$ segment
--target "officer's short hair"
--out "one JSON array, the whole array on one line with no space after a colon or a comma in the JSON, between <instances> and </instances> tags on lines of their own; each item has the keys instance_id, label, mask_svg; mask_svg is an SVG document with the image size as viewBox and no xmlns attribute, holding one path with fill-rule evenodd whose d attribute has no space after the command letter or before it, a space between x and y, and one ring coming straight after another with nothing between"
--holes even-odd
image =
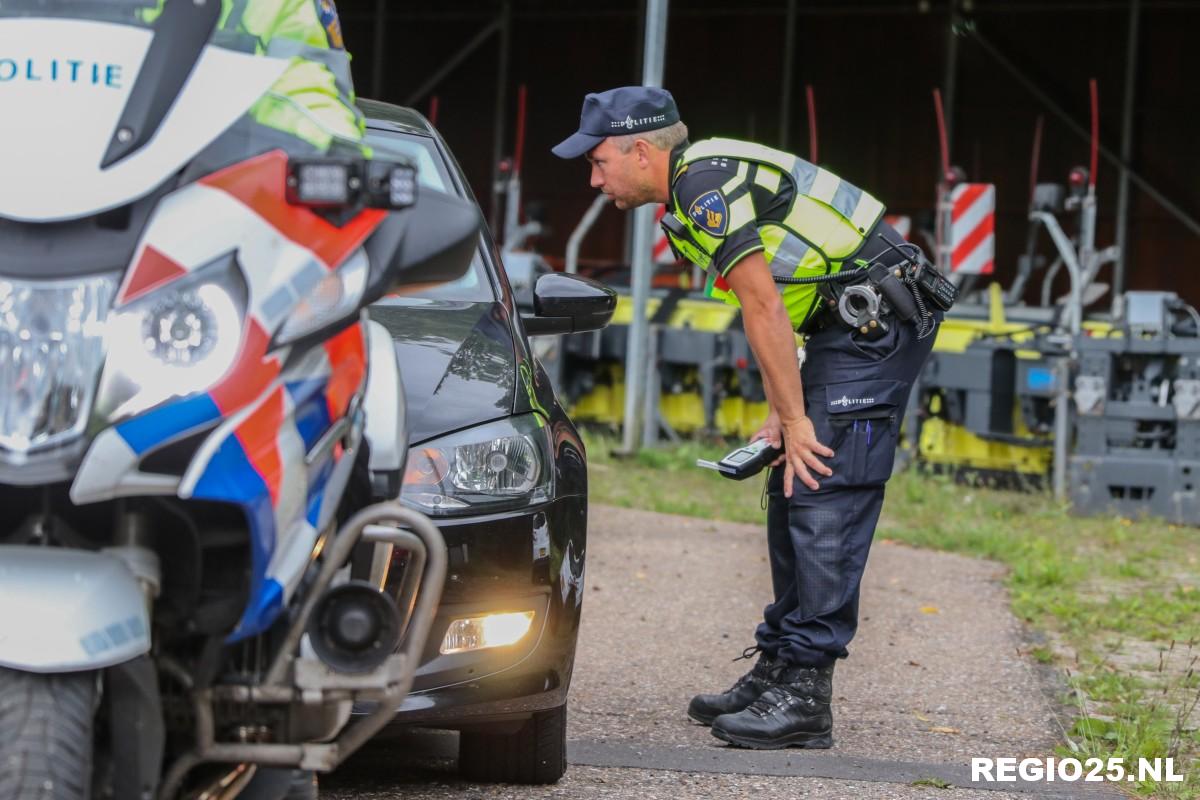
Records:
<instances>
[{"instance_id":1,"label":"officer's short hair","mask_svg":"<svg viewBox=\"0 0 1200 800\"><path fill-rule=\"evenodd\" d=\"M610 137L620 153L625 154L631 151L637 139L644 139L657 149L670 151L688 139L688 130L685 124L681 121L665 127L645 132Z\"/></svg>"}]
</instances>

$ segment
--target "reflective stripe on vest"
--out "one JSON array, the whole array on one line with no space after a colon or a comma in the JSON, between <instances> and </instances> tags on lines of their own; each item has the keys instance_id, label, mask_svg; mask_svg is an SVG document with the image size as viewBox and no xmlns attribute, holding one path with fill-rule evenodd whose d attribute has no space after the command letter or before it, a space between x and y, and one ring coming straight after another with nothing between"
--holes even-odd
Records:
<instances>
[{"instance_id":1,"label":"reflective stripe on vest","mask_svg":"<svg viewBox=\"0 0 1200 800\"><path fill-rule=\"evenodd\" d=\"M867 233L883 215L885 208L876 198L829 172L791 154L753 143L729 139L709 139L690 146L674 168L676 177L690 164L711 159L734 159L742 161L737 174L722 187L727 194L745 182L748 161L759 165L753 182L772 192L779 191L782 172L791 176L794 188L792 204L782 222L762 222L759 227L765 256L774 276L797 277L821 275L839 271L842 263L860 249ZM815 306L816 286L784 286L781 290L792 321L798 328L809 319ZM676 197L676 215L702 247L712 250L720 243L693 223L689 216L679 210ZM711 258L699 248L672 235L671 239L686 258L704 268L710 267ZM745 220L752 203L737 204L750 198L745 196L730 204L729 230L736 230ZM730 293L710 293L736 305L736 299Z\"/></svg>"},{"instance_id":2,"label":"reflective stripe on vest","mask_svg":"<svg viewBox=\"0 0 1200 800\"><path fill-rule=\"evenodd\" d=\"M765 254L774 277L812 277L826 274L825 260L820 252L802 239L781 226L767 223L760 227L760 235L766 247ZM787 312L795 327L799 328L806 322L813 309L816 292L816 286L780 284L779 288ZM836 266L840 268L840 261Z\"/></svg>"},{"instance_id":3,"label":"reflective stripe on vest","mask_svg":"<svg viewBox=\"0 0 1200 800\"><path fill-rule=\"evenodd\" d=\"M786 172L791 176L797 196L793 202L793 208L784 222L794 232L819 246L831 260L845 258L861 245L861 239L882 216L885 208L876 198L831 173L789 153L754 143L718 138L701 141L685 150L680 165L715 158L728 158L755 162L768 168ZM796 212L797 201L802 194L837 212L836 216L819 214L810 210ZM848 253L844 251L852 237L832 235L828 228L840 225L853 229L859 239ZM755 182L764 185L772 182L769 171L761 182L757 176ZM822 247L821 241L829 242L831 248Z\"/></svg>"}]
</instances>

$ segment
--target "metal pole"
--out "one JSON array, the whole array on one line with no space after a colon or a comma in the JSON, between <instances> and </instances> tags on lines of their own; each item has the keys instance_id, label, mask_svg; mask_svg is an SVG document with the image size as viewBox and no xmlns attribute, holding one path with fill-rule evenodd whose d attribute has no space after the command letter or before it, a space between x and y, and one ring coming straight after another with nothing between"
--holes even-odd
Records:
<instances>
[{"instance_id":1,"label":"metal pole","mask_svg":"<svg viewBox=\"0 0 1200 800\"><path fill-rule=\"evenodd\" d=\"M472 54L476 50L494 33L500 29L500 20L494 20L483 28L466 44L452 56L432 75L405 99L403 105L414 106L427 94L435 89L440 82Z\"/></svg>"},{"instance_id":2,"label":"metal pole","mask_svg":"<svg viewBox=\"0 0 1200 800\"><path fill-rule=\"evenodd\" d=\"M598 194L575 229L571 233L566 247L565 270L568 274L575 274L578 270L578 257L580 246L584 237L589 231L604 208L610 204L609 198L603 194Z\"/></svg>"},{"instance_id":3,"label":"metal pole","mask_svg":"<svg viewBox=\"0 0 1200 800\"><path fill-rule=\"evenodd\" d=\"M1054 430L1052 483L1055 498L1060 501L1065 500L1068 492L1068 464L1070 445L1071 362L1074 358L1075 343L1082 332L1082 306L1083 270L1078 260L1074 245L1067 236L1056 218L1048 212L1032 211L1029 218L1042 224L1050 235L1070 275L1070 292L1066 307L1063 325L1068 346L1066 354L1058 358L1054 368L1056 392Z\"/></svg>"},{"instance_id":4,"label":"metal pole","mask_svg":"<svg viewBox=\"0 0 1200 800\"><path fill-rule=\"evenodd\" d=\"M383 95L382 91L384 68L384 60L383 55L386 43L385 29L386 25L386 0L377 0L375 13L374 32L374 52L372 76L372 98L381 99Z\"/></svg>"},{"instance_id":5,"label":"metal pole","mask_svg":"<svg viewBox=\"0 0 1200 800\"><path fill-rule=\"evenodd\" d=\"M521 178L525 128L527 87L522 83L518 88L517 98L518 102L517 121L512 164L506 192L503 238L506 250L515 250L520 243L516 241L517 233L520 226L521 192Z\"/></svg>"},{"instance_id":6,"label":"metal pole","mask_svg":"<svg viewBox=\"0 0 1200 800\"><path fill-rule=\"evenodd\" d=\"M645 348L646 353L644 374L645 386L643 391L644 397L643 418L645 422L642 429L641 447L652 447L657 443L659 436L658 412L661 394L661 382L658 378L658 371L655 367L658 355L658 329L662 326L654 325L648 327Z\"/></svg>"},{"instance_id":7,"label":"metal pole","mask_svg":"<svg viewBox=\"0 0 1200 800\"><path fill-rule=\"evenodd\" d=\"M949 12L945 58L943 87L944 93L944 109L947 151L952 152L955 112L956 86L959 46L957 29L959 21L957 0L951 0Z\"/></svg>"},{"instance_id":8,"label":"metal pole","mask_svg":"<svg viewBox=\"0 0 1200 800\"><path fill-rule=\"evenodd\" d=\"M1122 136L1120 157L1123 163L1119 176L1116 240L1118 256L1114 269L1112 301L1115 309L1125 284L1125 271L1128 249L1128 226L1130 185L1128 167L1132 154L1134 99L1137 67L1138 31L1140 16L1140 0L1131 0L1130 9L1123 104Z\"/></svg>"},{"instance_id":9,"label":"metal pole","mask_svg":"<svg viewBox=\"0 0 1200 800\"><path fill-rule=\"evenodd\" d=\"M785 24L785 38L782 87L781 98L779 147L783 150L788 150L791 112L791 100L793 89L793 81L795 40L796 12L797 5L796 0L788 0L787 13Z\"/></svg>"},{"instance_id":10,"label":"metal pole","mask_svg":"<svg viewBox=\"0 0 1200 800\"><path fill-rule=\"evenodd\" d=\"M505 188L502 184L500 173L500 163L503 157L504 143L504 127L511 33L512 8L510 0L504 0L502 7L500 21L495 113L494 118L494 132L492 157L493 175L492 203L489 212L489 225L492 231L497 231L500 221L499 212Z\"/></svg>"},{"instance_id":11,"label":"metal pole","mask_svg":"<svg viewBox=\"0 0 1200 800\"><path fill-rule=\"evenodd\" d=\"M655 208L648 204L635 209L631 283L633 307L629 333L625 371L626 389L622 452L630 454L636 451L641 429L641 414L645 400L647 367L646 362L648 331L647 311L653 267L652 255ZM648 0L645 27L642 85L661 87L666 40L668 0Z\"/></svg>"},{"instance_id":12,"label":"metal pole","mask_svg":"<svg viewBox=\"0 0 1200 800\"><path fill-rule=\"evenodd\" d=\"M933 96L939 135L940 165L940 175L936 184L936 204L935 237L936 261L938 268L955 280L956 276L952 275L951 252L949 245L951 227L950 222L952 208L950 179L950 161L945 113L940 90L934 88Z\"/></svg>"},{"instance_id":13,"label":"metal pole","mask_svg":"<svg viewBox=\"0 0 1200 800\"><path fill-rule=\"evenodd\" d=\"M1070 428L1070 408L1071 396L1070 383L1070 357L1058 357L1054 368L1056 388L1056 393L1054 423L1055 437L1053 452L1052 481L1054 498L1061 503L1067 499L1068 489L1068 476L1067 463L1069 458Z\"/></svg>"}]
</instances>

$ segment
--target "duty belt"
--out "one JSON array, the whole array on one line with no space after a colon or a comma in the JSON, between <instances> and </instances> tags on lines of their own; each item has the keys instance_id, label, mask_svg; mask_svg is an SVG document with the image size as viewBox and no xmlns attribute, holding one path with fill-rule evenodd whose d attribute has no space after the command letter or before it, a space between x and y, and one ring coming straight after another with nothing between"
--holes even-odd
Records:
<instances>
[{"instance_id":1,"label":"duty belt","mask_svg":"<svg viewBox=\"0 0 1200 800\"><path fill-rule=\"evenodd\" d=\"M944 311L952 306L957 296L957 287L943 277L933 264L928 261L919 247L910 243L893 244L880 234L889 249L900 257L892 263L884 263L879 256L869 264L829 275L804 278L774 277L775 282L784 285L815 285L823 308L813 323L819 328L835 320L868 339L883 337L891 329L888 320L892 316L903 322L912 321L918 330L918 339L923 339L935 330L934 317L927 304L927 300ZM903 251L902 247L912 248L910 252Z\"/></svg>"}]
</instances>

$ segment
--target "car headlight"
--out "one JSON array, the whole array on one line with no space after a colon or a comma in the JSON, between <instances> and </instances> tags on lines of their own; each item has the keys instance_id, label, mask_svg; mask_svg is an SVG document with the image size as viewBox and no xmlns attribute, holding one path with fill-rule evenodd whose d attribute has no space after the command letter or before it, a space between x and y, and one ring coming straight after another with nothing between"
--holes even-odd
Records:
<instances>
[{"instance_id":1,"label":"car headlight","mask_svg":"<svg viewBox=\"0 0 1200 800\"><path fill-rule=\"evenodd\" d=\"M120 275L112 274L61 281L0 280L0 383L5 389L0 395L0 447L13 452L24 452L59 445L81 434L92 406L97 377L104 360L104 329Z\"/></svg>"},{"instance_id":2,"label":"car headlight","mask_svg":"<svg viewBox=\"0 0 1200 800\"><path fill-rule=\"evenodd\" d=\"M428 514L445 515L476 513L523 507L547 501L552 497L554 463L549 435L544 422L538 414L527 414L475 427L410 449L401 495L403 501Z\"/></svg>"},{"instance_id":3,"label":"car headlight","mask_svg":"<svg viewBox=\"0 0 1200 800\"><path fill-rule=\"evenodd\" d=\"M96 410L110 422L147 410L169 399L205 391L219 381L235 363L241 344L247 294L246 283L232 253L119 309L110 316L107 332L108 357Z\"/></svg>"}]
</instances>

